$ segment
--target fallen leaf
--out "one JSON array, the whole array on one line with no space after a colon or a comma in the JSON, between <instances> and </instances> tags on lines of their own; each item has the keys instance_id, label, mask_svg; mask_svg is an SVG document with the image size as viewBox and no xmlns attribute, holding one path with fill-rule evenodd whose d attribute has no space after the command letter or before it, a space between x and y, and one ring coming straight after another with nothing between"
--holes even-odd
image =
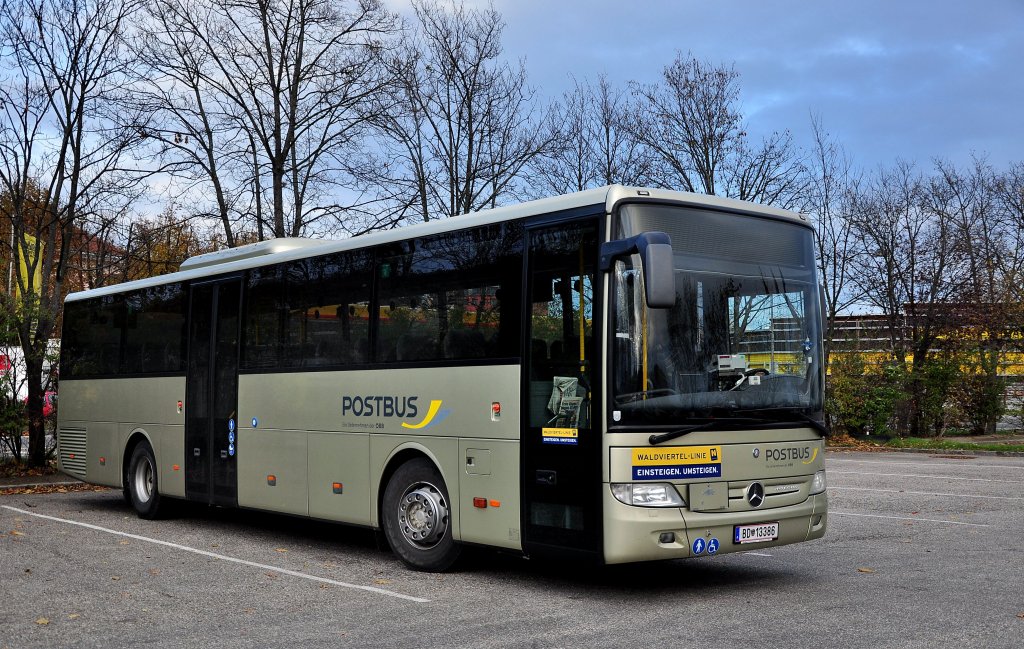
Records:
<instances>
[{"instance_id":1,"label":"fallen leaf","mask_svg":"<svg viewBox=\"0 0 1024 649\"><path fill-rule=\"evenodd\" d=\"M24 570L25 574L31 574L32 572L31 568L28 568Z\"/></svg>"},{"instance_id":2,"label":"fallen leaf","mask_svg":"<svg viewBox=\"0 0 1024 649\"><path fill-rule=\"evenodd\" d=\"M119 576L113 576L110 578L114 581L118 581L122 578Z\"/></svg>"},{"instance_id":3,"label":"fallen leaf","mask_svg":"<svg viewBox=\"0 0 1024 649\"><path fill-rule=\"evenodd\" d=\"M387 579L376 579L375 578L374 583L380 585L387 585L391 583L391 581Z\"/></svg>"},{"instance_id":4,"label":"fallen leaf","mask_svg":"<svg viewBox=\"0 0 1024 649\"><path fill-rule=\"evenodd\" d=\"M276 548L275 551L280 553L284 553L288 552L288 550L284 548Z\"/></svg>"},{"instance_id":5,"label":"fallen leaf","mask_svg":"<svg viewBox=\"0 0 1024 649\"><path fill-rule=\"evenodd\" d=\"M118 543L121 545L129 545L130 543L130 542L126 540L123 540Z\"/></svg>"},{"instance_id":6,"label":"fallen leaf","mask_svg":"<svg viewBox=\"0 0 1024 649\"><path fill-rule=\"evenodd\" d=\"M151 569L147 572L152 575L155 576L159 575L161 571L158 569L153 568L155 569Z\"/></svg>"},{"instance_id":7,"label":"fallen leaf","mask_svg":"<svg viewBox=\"0 0 1024 649\"><path fill-rule=\"evenodd\" d=\"M322 583L318 586L322 589L327 589L330 587L326 584Z\"/></svg>"},{"instance_id":8,"label":"fallen leaf","mask_svg":"<svg viewBox=\"0 0 1024 649\"><path fill-rule=\"evenodd\" d=\"M72 613L67 616L67 618L72 620L77 619L82 616L81 615L76 613Z\"/></svg>"},{"instance_id":9,"label":"fallen leaf","mask_svg":"<svg viewBox=\"0 0 1024 649\"><path fill-rule=\"evenodd\" d=\"M10 533L11 535L16 536L24 536L24 533L17 530L12 530Z\"/></svg>"},{"instance_id":10,"label":"fallen leaf","mask_svg":"<svg viewBox=\"0 0 1024 649\"><path fill-rule=\"evenodd\" d=\"M210 548L211 547L214 548L218 548L220 547L219 544L211 544Z\"/></svg>"},{"instance_id":11,"label":"fallen leaf","mask_svg":"<svg viewBox=\"0 0 1024 649\"><path fill-rule=\"evenodd\" d=\"M49 619L44 617L37 618L34 622L38 625L47 625L50 623Z\"/></svg>"},{"instance_id":12,"label":"fallen leaf","mask_svg":"<svg viewBox=\"0 0 1024 649\"><path fill-rule=\"evenodd\" d=\"M1024 619L1024 612L1020 612L1022 613L1018 613L1016 617L1021 618L1019 619Z\"/></svg>"},{"instance_id":13,"label":"fallen leaf","mask_svg":"<svg viewBox=\"0 0 1024 649\"><path fill-rule=\"evenodd\" d=\"M876 572L875 570L871 568L861 567L856 570L860 573L872 574Z\"/></svg>"}]
</instances>

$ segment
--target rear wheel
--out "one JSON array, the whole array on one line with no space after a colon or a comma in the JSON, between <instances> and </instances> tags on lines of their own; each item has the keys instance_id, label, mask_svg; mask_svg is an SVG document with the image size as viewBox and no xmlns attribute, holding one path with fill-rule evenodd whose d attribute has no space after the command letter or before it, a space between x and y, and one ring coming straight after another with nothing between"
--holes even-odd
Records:
<instances>
[{"instance_id":1,"label":"rear wheel","mask_svg":"<svg viewBox=\"0 0 1024 649\"><path fill-rule=\"evenodd\" d=\"M453 541L451 521L451 505L443 479L432 463L424 458L417 458L404 463L390 479L384 492L382 517L384 532L393 551L409 566L417 570L439 572L448 569L457 560L462 548Z\"/></svg>"},{"instance_id":2,"label":"rear wheel","mask_svg":"<svg viewBox=\"0 0 1024 649\"><path fill-rule=\"evenodd\" d=\"M155 458L151 447L148 442L143 441L136 445L132 453L128 471L126 487L132 505L140 517L146 519L154 519L160 515L162 508L161 496L158 491L158 479Z\"/></svg>"}]
</instances>

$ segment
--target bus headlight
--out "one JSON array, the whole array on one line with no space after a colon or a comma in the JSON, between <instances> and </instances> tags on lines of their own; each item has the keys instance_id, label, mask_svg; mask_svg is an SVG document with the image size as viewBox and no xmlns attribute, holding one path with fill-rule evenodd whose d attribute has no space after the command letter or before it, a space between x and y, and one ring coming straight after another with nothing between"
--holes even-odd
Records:
<instances>
[{"instance_id":1,"label":"bus headlight","mask_svg":"<svg viewBox=\"0 0 1024 649\"><path fill-rule=\"evenodd\" d=\"M611 488L614 497L619 501L628 505L650 507L685 507L686 503L673 485L666 483L612 483Z\"/></svg>"},{"instance_id":2,"label":"bus headlight","mask_svg":"<svg viewBox=\"0 0 1024 649\"><path fill-rule=\"evenodd\" d=\"M826 475L825 470L820 470L814 474L810 487L810 494L813 495L821 493L826 490Z\"/></svg>"}]
</instances>

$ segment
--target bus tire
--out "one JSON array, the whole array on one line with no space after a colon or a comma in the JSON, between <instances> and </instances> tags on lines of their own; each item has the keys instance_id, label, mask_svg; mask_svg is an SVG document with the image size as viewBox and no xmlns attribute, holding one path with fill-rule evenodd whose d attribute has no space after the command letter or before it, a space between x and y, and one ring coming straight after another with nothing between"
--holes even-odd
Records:
<instances>
[{"instance_id":1,"label":"bus tire","mask_svg":"<svg viewBox=\"0 0 1024 649\"><path fill-rule=\"evenodd\" d=\"M462 549L453 539L451 520L451 503L442 476L430 461L424 458L415 458L401 465L388 482L384 492L382 520L385 534L392 549L406 565L416 570L435 572L445 571L453 565Z\"/></svg>"},{"instance_id":2,"label":"bus tire","mask_svg":"<svg viewBox=\"0 0 1024 649\"><path fill-rule=\"evenodd\" d=\"M134 447L129 465L126 488L130 497L131 503L140 518L152 520L158 518L162 509L162 500L158 490L157 464L151 447L148 442L142 441Z\"/></svg>"}]
</instances>

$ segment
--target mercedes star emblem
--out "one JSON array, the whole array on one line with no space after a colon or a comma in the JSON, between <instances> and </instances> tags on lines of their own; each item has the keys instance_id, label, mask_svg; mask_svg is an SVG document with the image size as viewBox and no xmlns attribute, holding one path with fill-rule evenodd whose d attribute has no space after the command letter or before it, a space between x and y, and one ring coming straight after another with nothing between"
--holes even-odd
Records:
<instances>
[{"instance_id":1,"label":"mercedes star emblem","mask_svg":"<svg viewBox=\"0 0 1024 649\"><path fill-rule=\"evenodd\" d=\"M748 487L746 491L746 498L751 507L755 508L760 507L764 500L764 486L759 482L753 482Z\"/></svg>"}]
</instances>

